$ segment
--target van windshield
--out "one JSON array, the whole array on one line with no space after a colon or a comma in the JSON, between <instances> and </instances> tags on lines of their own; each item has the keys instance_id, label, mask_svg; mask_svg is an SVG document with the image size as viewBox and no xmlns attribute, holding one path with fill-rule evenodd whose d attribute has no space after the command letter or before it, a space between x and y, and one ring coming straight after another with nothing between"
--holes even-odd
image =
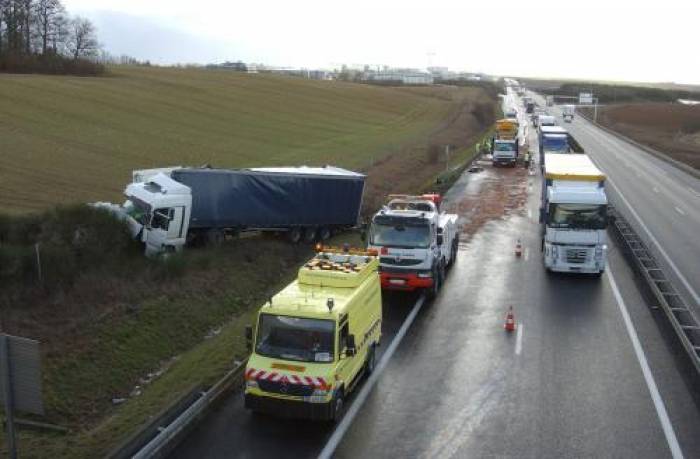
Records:
<instances>
[{"instance_id":1,"label":"van windshield","mask_svg":"<svg viewBox=\"0 0 700 459\"><path fill-rule=\"evenodd\" d=\"M261 314L258 326L258 335L256 341L256 353L264 356L288 360L311 362L330 362L334 361L335 322L331 320L314 319L268 314Z\"/></svg>"}]
</instances>

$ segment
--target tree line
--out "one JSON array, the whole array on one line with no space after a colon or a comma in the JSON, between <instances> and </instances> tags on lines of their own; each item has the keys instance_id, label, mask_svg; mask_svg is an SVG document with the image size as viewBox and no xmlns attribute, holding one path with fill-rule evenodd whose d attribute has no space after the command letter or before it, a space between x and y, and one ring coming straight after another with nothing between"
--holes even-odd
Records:
<instances>
[{"instance_id":1,"label":"tree line","mask_svg":"<svg viewBox=\"0 0 700 459\"><path fill-rule=\"evenodd\" d=\"M0 0L0 71L15 72L91 75L103 73L105 68L94 60L100 51L96 28L88 19L69 15L60 0Z\"/></svg>"}]
</instances>

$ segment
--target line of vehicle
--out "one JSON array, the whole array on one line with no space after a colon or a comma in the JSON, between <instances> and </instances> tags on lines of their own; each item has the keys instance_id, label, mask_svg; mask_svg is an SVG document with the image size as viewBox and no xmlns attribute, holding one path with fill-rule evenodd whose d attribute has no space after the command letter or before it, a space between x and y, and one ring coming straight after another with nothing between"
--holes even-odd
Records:
<instances>
[{"instance_id":1,"label":"line of vehicle","mask_svg":"<svg viewBox=\"0 0 700 459\"><path fill-rule=\"evenodd\" d=\"M418 314L425 301L425 296L421 295L406 318L375 369L363 386L361 390L341 421L337 426L319 455L319 459L330 459L357 415L360 409L364 404L374 386L375 386L380 376Z\"/></svg>"},{"instance_id":2,"label":"line of vehicle","mask_svg":"<svg viewBox=\"0 0 700 459\"><path fill-rule=\"evenodd\" d=\"M675 273L689 293L692 297L696 304L700 304L700 296L690 284L686 277L682 273L675 263L661 245L656 237L652 233L639 215L621 191L612 178L608 175L606 179L609 184L614 188L617 194L621 199L655 246ZM592 161L599 167L604 170L600 165L600 161L589 154Z\"/></svg>"},{"instance_id":3,"label":"line of vehicle","mask_svg":"<svg viewBox=\"0 0 700 459\"><path fill-rule=\"evenodd\" d=\"M621 293L619 290L611 269L608 269L606 273L621 314L634 349L635 354L639 363L659 420L661 424L668 446L674 459L681 459L684 457L663 401L659 392L652 373L626 306Z\"/></svg>"}]
</instances>

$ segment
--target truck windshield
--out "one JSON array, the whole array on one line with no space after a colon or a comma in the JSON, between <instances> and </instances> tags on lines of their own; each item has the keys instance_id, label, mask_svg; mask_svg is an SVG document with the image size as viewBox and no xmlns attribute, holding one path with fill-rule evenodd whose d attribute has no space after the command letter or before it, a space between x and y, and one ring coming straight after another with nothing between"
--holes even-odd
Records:
<instances>
[{"instance_id":1,"label":"truck windshield","mask_svg":"<svg viewBox=\"0 0 700 459\"><path fill-rule=\"evenodd\" d=\"M548 222L548 226L555 228L588 229L605 229L607 225L606 209L606 205L574 204L550 204Z\"/></svg>"},{"instance_id":2,"label":"truck windshield","mask_svg":"<svg viewBox=\"0 0 700 459\"><path fill-rule=\"evenodd\" d=\"M399 248L426 248L430 246L431 240L431 232L429 226L425 224L420 225L412 224L407 224L399 222L383 223L375 221L371 226L370 235L370 244L377 246L389 246Z\"/></svg>"},{"instance_id":3,"label":"truck windshield","mask_svg":"<svg viewBox=\"0 0 700 459\"><path fill-rule=\"evenodd\" d=\"M543 148L548 151L553 151L564 152L568 151L568 143L566 138L553 138L548 136L544 136L543 141Z\"/></svg>"},{"instance_id":4,"label":"truck windshield","mask_svg":"<svg viewBox=\"0 0 700 459\"><path fill-rule=\"evenodd\" d=\"M150 207L146 204L136 199L127 199L123 206L127 214L135 220L140 224L146 226L148 216L150 211Z\"/></svg>"},{"instance_id":5,"label":"truck windshield","mask_svg":"<svg viewBox=\"0 0 700 459\"><path fill-rule=\"evenodd\" d=\"M288 360L312 362L332 362L334 358L335 321L330 320L314 319L268 314L261 314L259 319L256 353L264 356Z\"/></svg>"},{"instance_id":6,"label":"truck windshield","mask_svg":"<svg viewBox=\"0 0 700 459\"><path fill-rule=\"evenodd\" d=\"M494 150L497 151L514 152L515 150L515 144L513 143L502 143L496 142L494 146Z\"/></svg>"}]
</instances>

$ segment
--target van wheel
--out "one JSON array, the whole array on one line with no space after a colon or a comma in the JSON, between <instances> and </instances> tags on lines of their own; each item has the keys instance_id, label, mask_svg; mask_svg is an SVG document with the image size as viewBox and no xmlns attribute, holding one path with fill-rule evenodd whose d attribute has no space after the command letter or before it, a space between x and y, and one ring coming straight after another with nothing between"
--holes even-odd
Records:
<instances>
[{"instance_id":1,"label":"van wheel","mask_svg":"<svg viewBox=\"0 0 700 459\"><path fill-rule=\"evenodd\" d=\"M302 237L302 232L300 228L296 227L290 229L287 235L288 241L294 244L295 244L299 243Z\"/></svg>"},{"instance_id":2,"label":"van wheel","mask_svg":"<svg viewBox=\"0 0 700 459\"><path fill-rule=\"evenodd\" d=\"M344 408L344 403L343 394L342 390L339 391L334 400L333 403L332 421L335 422L339 421L342 416Z\"/></svg>"},{"instance_id":3,"label":"van wheel","mask_svg":"<svg viewBox=\"0 0 700 459\"><path fill-rule=\"evenodd\" d=\"M376 351L375 353L376 346L373 344L368 352L367 358L365 366L366 366L366 373L369 377L374 371L376 366Z\"/></svg>"}]
</instances>

